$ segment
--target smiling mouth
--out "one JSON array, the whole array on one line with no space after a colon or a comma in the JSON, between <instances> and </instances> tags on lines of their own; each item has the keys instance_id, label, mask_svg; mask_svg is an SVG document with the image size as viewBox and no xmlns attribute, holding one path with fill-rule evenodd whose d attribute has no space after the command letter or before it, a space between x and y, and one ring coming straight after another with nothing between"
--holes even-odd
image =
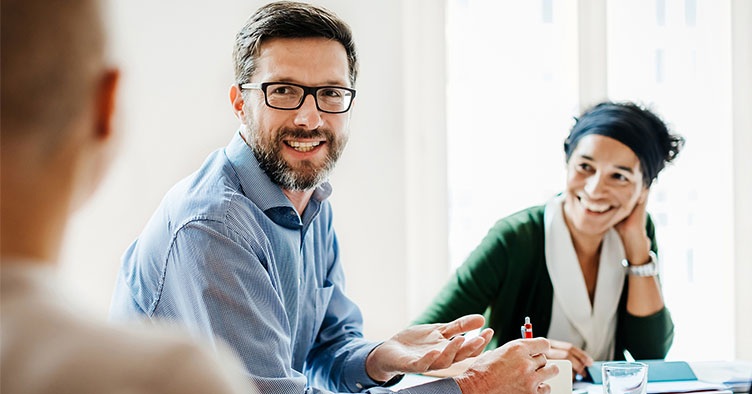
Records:
<instances>
[{"instance_id":1,"label":"smiling mouth","mask_svg":"<svg viewBox=\"0 0 752 394\"><path fill-rule=\"evenodd\" d=\"M583 197L578 197L579 200L582 206L587 210L596 213L603 213L611 209L612 207L608 204L600 204L589 202L582 198Z\"/></svg>"},{"instance_id":2,"label":"smiling mouth","mask_svg":"<svg viewBox=\"0 0 752 394\"><path fill-rule=\"evenodd\" d=\"M299 152L309 152L321 145L325 141L300 142L302 141L284 141L285 144L291 148Z\"/></svg>"}]
</instances>

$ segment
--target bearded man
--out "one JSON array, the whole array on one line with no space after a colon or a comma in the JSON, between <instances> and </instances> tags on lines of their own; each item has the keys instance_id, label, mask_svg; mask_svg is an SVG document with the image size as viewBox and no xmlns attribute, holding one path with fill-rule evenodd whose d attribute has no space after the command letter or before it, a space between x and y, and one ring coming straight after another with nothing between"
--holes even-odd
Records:
<instances>
[{"instance_id":1,"label":"bearded man","mask_svg":"<svg viewBox=\"0 0 752 394\"><path fill-rule=\"evenodd\" d=\"M383 343L363 339L361 312L345 294L343 272L329 201L331 187L326 180L348 140L350 115L356 93L357 59L350 28L330 11L305 3L279 2L261 7L238 33L234 53L236 83L230 88L230 101L241 126L226 148L213 152L198 171L171 189L139 238L126 250L111 309L114 319L140 315L178 320L200 336L226 341L242 356L247 372L263 393L384 392L404 374L446 368L454 363L479 354L492 336L491 329L468 341L460 334L483 326L484 318L478 314L461 317L451 323L411 326ZM549 387L541 382L557 373L556 366L547 366L543 353L550 347L546 339L525 340L486 354L465 374L410 389L412 393L548 392Z\"/></svg>"}]
</instances>

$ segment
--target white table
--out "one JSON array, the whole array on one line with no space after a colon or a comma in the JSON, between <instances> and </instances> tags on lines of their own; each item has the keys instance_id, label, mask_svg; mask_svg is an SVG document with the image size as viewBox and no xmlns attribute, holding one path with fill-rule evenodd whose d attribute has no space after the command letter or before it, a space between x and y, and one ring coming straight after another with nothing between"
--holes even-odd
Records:
<instances>
[{"instance_id":1,"label":"white table","mask_svg":"<svg viewBox=\"0 0 752 394\"><path fill-rule=\"evenodd\" d=\"M697 376L702 382L719 383L728 382L737 379L743 379L745 375L752 379L752 362L744 361L705 361L701 362L688 362ZM437 377L426 376L422 375L408 374L403 379L403 380L391 389L397 390L414 386L432 381L438 379ZM649 392L666 392L669 388L674 390L684 386L689 387L692 383L686 384L679 382L662 382L660 383L649 383ZM574 393L602 394L602 389L600 385L596 385L579 382L574 385ZM717 390L711 391L692 392L695 393L702 393L731 394L732 390ZM743 387L741 385L737 385L735 389Z\"/></svg>"}]
</instances>

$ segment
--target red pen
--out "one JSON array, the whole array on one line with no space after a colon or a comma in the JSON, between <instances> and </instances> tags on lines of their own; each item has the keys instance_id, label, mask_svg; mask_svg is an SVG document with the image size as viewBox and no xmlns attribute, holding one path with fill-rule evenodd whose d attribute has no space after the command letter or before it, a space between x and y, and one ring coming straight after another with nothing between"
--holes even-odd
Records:
<instances>
[{"instance_id":1,"label":"red pen","mask_svg":"<svg viewBox=\"0 0 752 394\"><path fill-rule=\"evenodd\" d=\"M533 338L532 325L529 317L525 317L524 326L524 338L528 339L529 338Z\"/></svg>"}]
</instances>

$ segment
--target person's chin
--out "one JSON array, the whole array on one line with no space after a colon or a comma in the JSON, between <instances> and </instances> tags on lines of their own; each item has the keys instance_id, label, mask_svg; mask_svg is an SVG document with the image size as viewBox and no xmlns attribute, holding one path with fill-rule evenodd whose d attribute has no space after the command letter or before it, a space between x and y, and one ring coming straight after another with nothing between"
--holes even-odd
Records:
<instances>
[{"instance_id":1,"label":"person's chin","mask_svg":"<svg viewBox=\"0 0 752 394\"><path fill-rule=\"evenodd\" d=\"M609 221L596 221L598 222L590 221L581 221L580 224L579 229L581 233L595 236L596 235L602 235L609 231L614 225Z\"/></svg>"}]
</instances>

